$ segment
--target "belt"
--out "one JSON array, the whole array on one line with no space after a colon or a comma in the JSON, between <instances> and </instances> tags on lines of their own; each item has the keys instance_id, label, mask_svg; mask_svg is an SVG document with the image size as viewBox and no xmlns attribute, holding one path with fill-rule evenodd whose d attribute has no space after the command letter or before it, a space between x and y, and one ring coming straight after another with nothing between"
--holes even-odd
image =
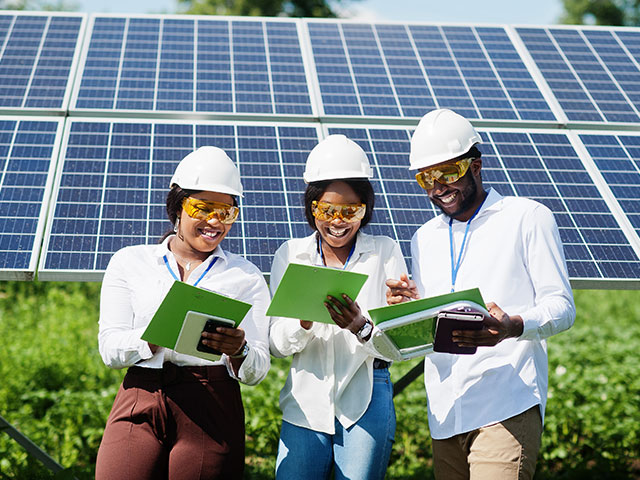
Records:
<instances>
[{"instance_id":1,"label":"belt","mask_svg":"<svg viewBox=\"0 0 640 480\"><path fill-rule=\"evenodd\" d=\"M384 369L389 367L390 366L390 362L377 358L375 358L373 362L373 368L376 369Z\"/></svg>"},{"instance_id":2,"label":"belt","mask_svg":"<svg viewBox=\"0 0 640 480\"><path fill-rule=\"evenodd\" d=\"M221 381L233 380L229 375L224 365L201 366L178 366L169 362L165 362L162 368L149 368L133 366L128 369L127 374L130 378L145 381L157 382L164 385L173 383L190 382L197 382L203 379L211 381Z\"/></svg>"}]
</instances>

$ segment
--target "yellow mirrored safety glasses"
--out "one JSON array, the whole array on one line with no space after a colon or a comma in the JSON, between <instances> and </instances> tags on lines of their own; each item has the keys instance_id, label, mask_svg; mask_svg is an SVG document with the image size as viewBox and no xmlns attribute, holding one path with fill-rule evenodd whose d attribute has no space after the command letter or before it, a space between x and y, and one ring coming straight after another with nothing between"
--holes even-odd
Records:
<instances>
[{"instance_id":1,"label":"yellow mirrored safety glasses","mask_svg":"<svg viewBox=\"0 0 640 480\"><path fill-rule=\"evenodd\" d=\"M423 189L428 190L434 188L434 182L436 181L442 184L450 184L457 181L466 174L470 165L475 158L465 158L452 163L442 164L417 173L415 177L418 183Z\"/></svg>"},{"instance_id":2,"label":"yellow mirrored safety glasses","mask_svg":"<svg viewBox=\"0 0 640 480\"><path fill-rule=\"evenodd\" d=\"M239 208L238 207L219 202L205 202L205 201L190 197L185 197L182 203L182 207L184 210L190 217L201 220L208 221L215 217L223 224L231 224L237 219L239 212Z\"/></svg>"},{"instance_id":3,"label":"yellow mirrored safety glasses","mask_svg":"<svg viewBox=\"0 0 640 480\"><path fill-rule=\"evenodd\" d=\"M311 212L316 219L323 221L330 221L337 217L341 218L344 222L355 222L363 219L366 211L366 206L364 203L354 204L335 204L327 202L319 201L314 200L311 205Z\"/></svg>"}]
</instances>

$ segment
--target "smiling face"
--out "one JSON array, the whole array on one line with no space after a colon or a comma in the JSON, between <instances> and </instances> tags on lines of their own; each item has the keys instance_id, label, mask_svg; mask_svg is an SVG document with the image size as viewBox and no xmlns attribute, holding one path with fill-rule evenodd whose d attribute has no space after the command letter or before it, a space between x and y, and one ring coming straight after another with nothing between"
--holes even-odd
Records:
<instances>
[{"instance_id":1,"label":"smiling face","mask_svg":"<svg viewBox=\"0 0 640 480\"><path fill-rule=\"evenodd\" d=\"M427 190L427 193L432 203L435 205L446 215L460 221L467 221L473 214L477 207L482 201L484 197L480 175L481 165L481 160L478 158L472 162L466 174L453 183L447 185L435 181L433 188Z\"/></svg>"},{"instance_id":2,"label":"smiling face","mask_svg":"<svg viewBox=\"0 0 640 480\"><path fill-rule=\"evenodd\" d=\"M196 253L196 252L208 254L216 248L229 232L232 226L231 224L224 224L214 217L207 221L190 217L183 208L179 214L180 221L179 223L178 238L186 249ZM193 198L207 202L218 202L233 205L234 201L231 195L215 192L202 191L189 195Z\"/></svg>"},{"instance_id":3,"label":"smiling face","mask_svg":"<svg viewBox=\"0 0 640 480\"><path fill-rule=\"evenodd\" d=\"M324 242L333 248L339 249L345 247L349 247L352 243L361 225L361 221L348 222L337 216L328 222L315 218L315 225ZM324 192L317 200L320 202L326 202L336 204L356 204L364 202L347 183L340 181L330 183Z\"/></svg>"}]
</instances>

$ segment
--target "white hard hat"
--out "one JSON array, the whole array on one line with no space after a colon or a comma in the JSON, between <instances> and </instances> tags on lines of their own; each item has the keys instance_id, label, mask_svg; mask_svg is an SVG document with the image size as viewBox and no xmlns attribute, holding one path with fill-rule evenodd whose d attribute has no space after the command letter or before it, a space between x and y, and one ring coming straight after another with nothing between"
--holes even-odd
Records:
<instances>
[{"instance_id":1,"label":"white hard hat","mask_svg":"<svg viewBox=\"0 0 640 480\"><path fill-rule=\"evenodd\" d=\"M466 153L476 144L481 143L481 137L468 120L453 111L446 109L438 109L429 112L422 117L411 138L410 157L410 170L414 170L432 166L458 157Z\"/></svg>"},{"instance_id":2,"label":"white hard hat","mask_svg":"<svg viewBox=\"0 0 640 480\"><path fill-rule=\"evenodd\" d=\"M307 157L306 167L303 176L304 181L308 183L325 180L356 178L371 178L373 174L367 157L364 151L358 144L341 134L334 134L327 137L315 146Z\"/></svg>"},{"instance_id":3,"label":"white hard hat","mask_svg":"<svg viewBox=\"0 0 640 480\"><path fill-rule=\"evenodd\" d=\"M170 186L177 185L183 189L192 190L217 192L241 197L243 190L238 169L230 158L222 149L212 146L203 146L185 156L178 165L171 179Z\"/></svg>"}]
</instances>

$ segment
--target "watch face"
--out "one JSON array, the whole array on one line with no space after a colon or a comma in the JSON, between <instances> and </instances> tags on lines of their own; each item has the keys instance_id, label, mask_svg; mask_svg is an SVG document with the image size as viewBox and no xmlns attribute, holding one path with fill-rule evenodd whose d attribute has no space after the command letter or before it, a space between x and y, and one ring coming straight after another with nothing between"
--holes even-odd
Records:
<instances>
[{"instance_id":1,"label":"watch face","mask_svg":"<svg viewBox=\"0 0 640 480\"><path fill-rule=\"evenodd\" d=\"M357 335L359 338L363 338L367 337L372 330L373 328L371 324L372 323L366 322L361 328L358 332Z\"/></svg>"}]
</instances>

